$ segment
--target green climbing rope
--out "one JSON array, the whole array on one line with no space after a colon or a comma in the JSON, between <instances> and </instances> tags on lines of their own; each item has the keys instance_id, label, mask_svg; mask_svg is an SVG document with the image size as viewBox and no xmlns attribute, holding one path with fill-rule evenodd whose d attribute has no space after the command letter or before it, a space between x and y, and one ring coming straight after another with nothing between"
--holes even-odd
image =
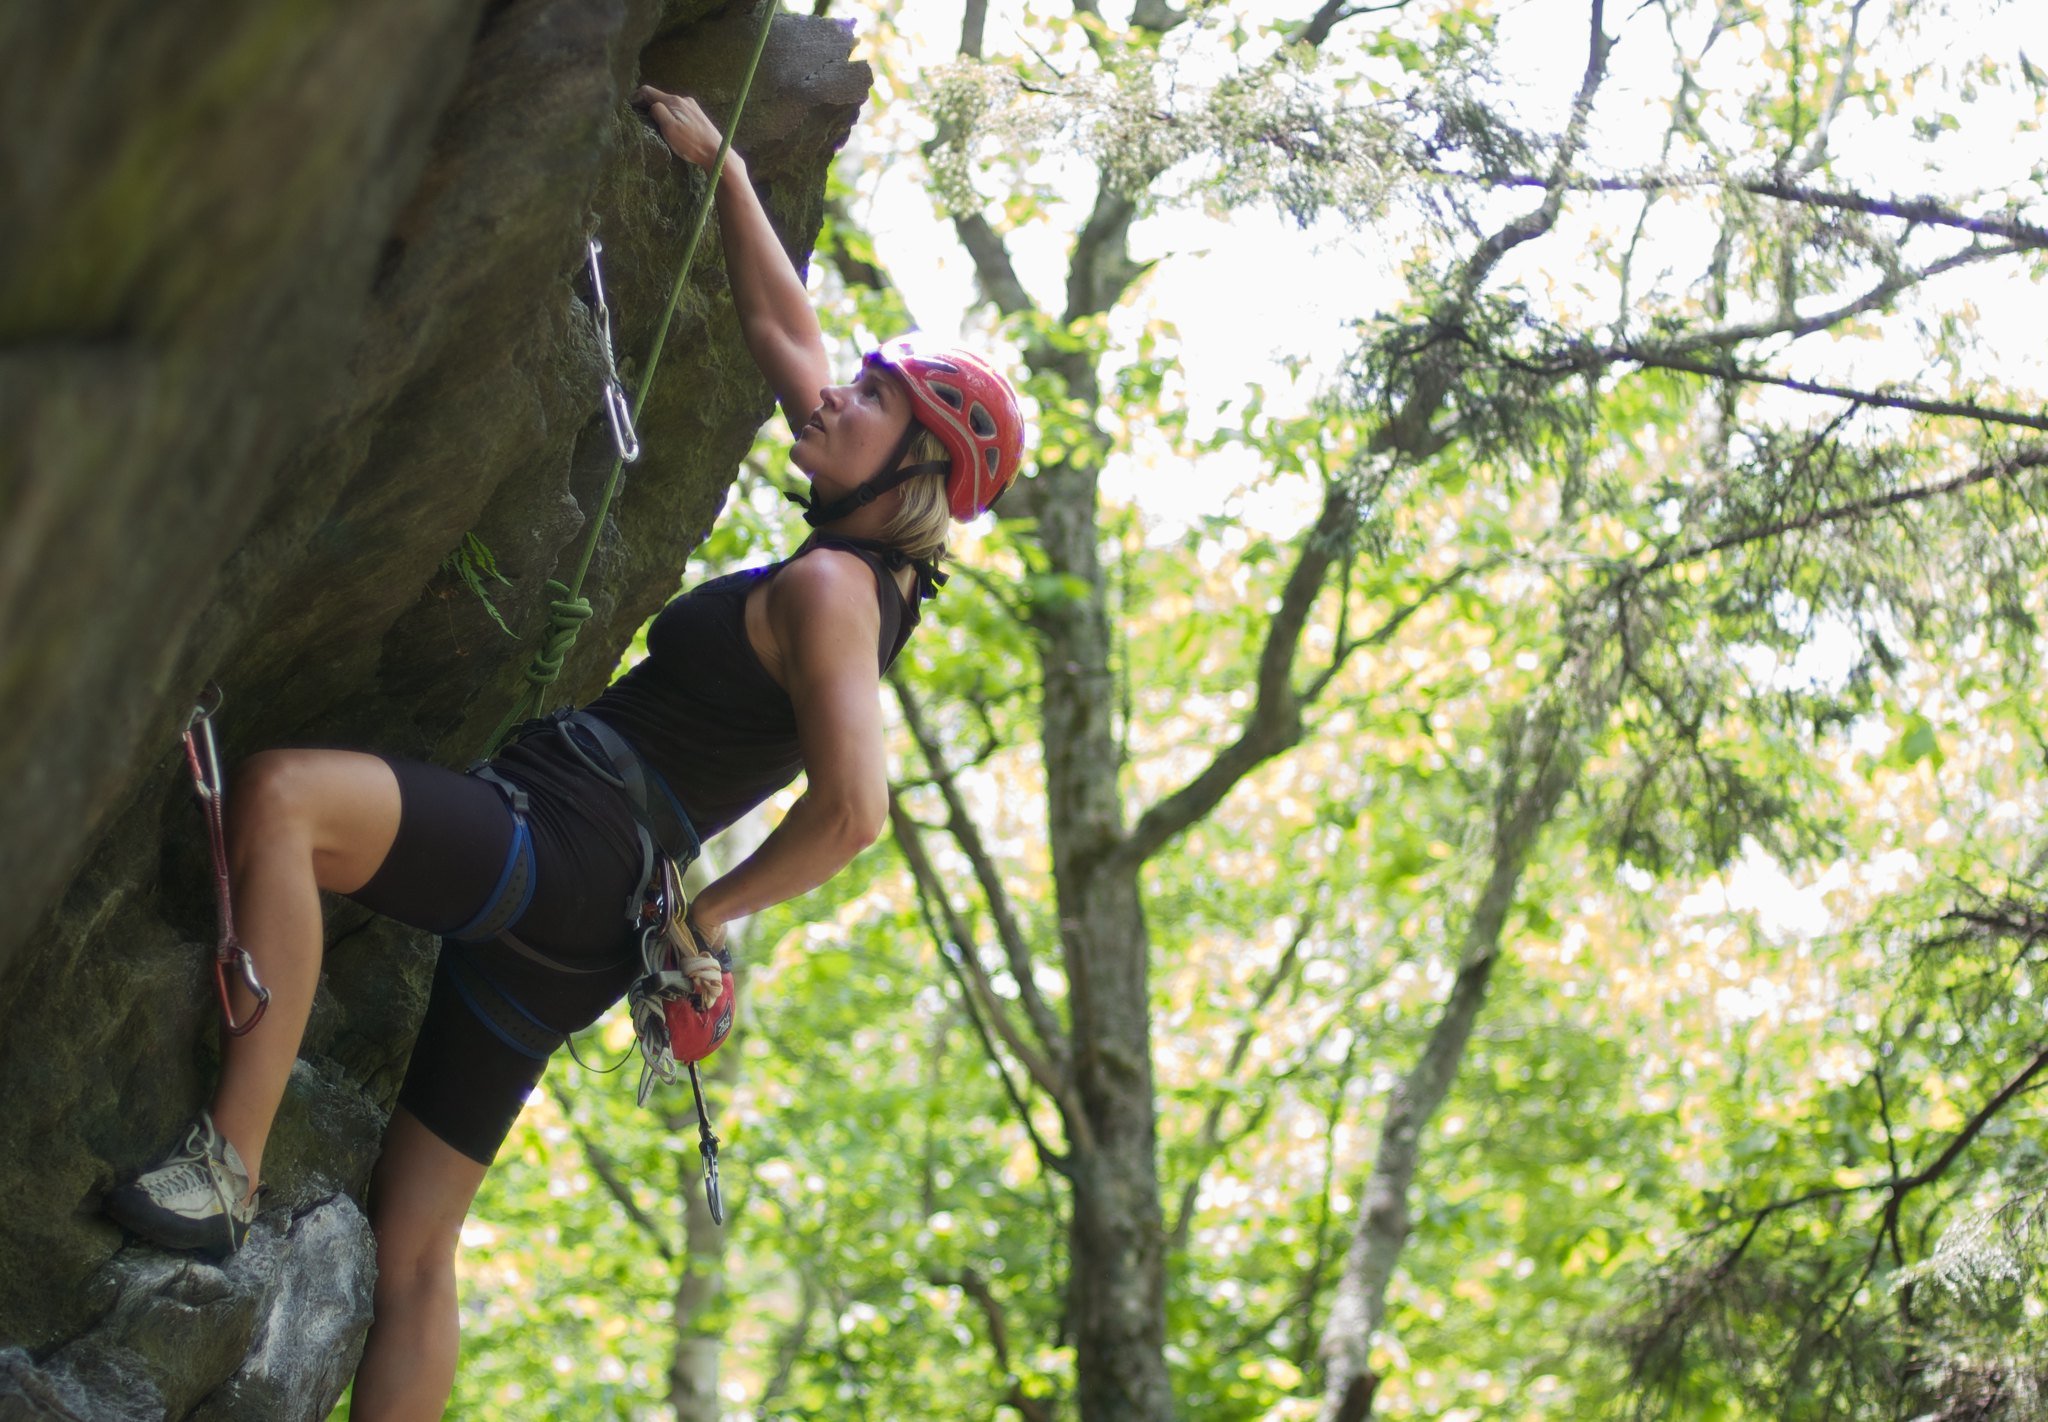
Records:
<instances>
[{"instance_id":1,"label":"green climbing rope","mask_svg":"<svg viewBox=\"0 0 2048 1422\"><path fill-rule=\"evenodd\" d=\"M546 713L549 689L555 683L584 623L593 615L593 608L580 593L621 479L626 456L617 450L600 500L589 523L580 557L570 582L549 578L545 585L550 594L548 626L524 675L526 685L489 739L485 754L494 754L514 725ZM766 0L750 58L729 118L668 299L631 404L632 422L635 428L654 379L673 318L716 201L719 180L781 0Z\"/></svg>"}]
</instances>

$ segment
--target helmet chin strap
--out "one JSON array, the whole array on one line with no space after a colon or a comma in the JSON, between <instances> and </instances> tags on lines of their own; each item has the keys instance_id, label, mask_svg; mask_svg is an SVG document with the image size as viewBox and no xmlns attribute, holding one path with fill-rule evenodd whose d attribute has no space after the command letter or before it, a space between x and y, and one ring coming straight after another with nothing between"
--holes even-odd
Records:
<instances>
[{"instance_id":1,"label":"helmet chin strap","mask_svg":"<svg viewBox=\"0 0 2048 1422\"><path fill-rule=\"evenodd\" d=\"M851 492L823 506L798 492L785 495L805 509L804 518L813 528L824 527L866 506L877 498L922 473L951 470L951 461L927 461L905 466L901 464L922 426L913 418L882 467L881 471Z\"/></svg>"}]
</instances>

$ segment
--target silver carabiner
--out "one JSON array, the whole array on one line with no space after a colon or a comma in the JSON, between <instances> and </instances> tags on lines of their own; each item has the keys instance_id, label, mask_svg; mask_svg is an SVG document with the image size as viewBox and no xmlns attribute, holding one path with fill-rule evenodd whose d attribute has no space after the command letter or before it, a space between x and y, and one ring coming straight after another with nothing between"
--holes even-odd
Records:
<instances>
[{"instance_id":1,"label":"silver carabiner","mask_svg":"<svg viewBox=\"0 0 2048 1422\"><path fill-rule=\"evenodd\" d=\"M720 1141L711 1128L697 1063L691 1062L687 1066L699 1123L699 1148L704 1168L704 1187L708 1209L714 1224L722 1226L726 1217L719 1175L718 1153Z\"/></svg>"},{"instance_id":2,"label":"silver carabiner","mask_svg":"<svg viewBox=\"0 0 2048 1422\"><path fill-rule=\"evenodd\" d=\"M188 735L196 732L195 758L198 762L194 779L196 794L204 801L216 800L221 793L223 778L213 719L224 703L224 694L216 683L209 683L188 717L185 730Z\"/></svg>"},{"instance_id":3,"label":"silver carabiner","mask_svg":"<svg viewBox=\"0 0 2048 1422\"><path fill-rule=\"evenodd\" d=\"M587 240L588 263L597 312L599 333L607 370L603 399L617 455L622 464L634 462L640 456L641 446L633 423L631 409L618 374L613 337L611 314L604 287L600 259L602 244L593 233Z\"/></svg>"},{"instance_id":4,"label":"silver carabiner","mask_svg":"<svg viewBox=\"0 0 2048 1422\"><path fill-rule=\"evenodd\" d=\"M636 462L642 449L633 424L629 405L623 388L616 379L608 380L604 393L605 408L611 426L616 452L622 464Z\"/></svg>"}]
</instances>

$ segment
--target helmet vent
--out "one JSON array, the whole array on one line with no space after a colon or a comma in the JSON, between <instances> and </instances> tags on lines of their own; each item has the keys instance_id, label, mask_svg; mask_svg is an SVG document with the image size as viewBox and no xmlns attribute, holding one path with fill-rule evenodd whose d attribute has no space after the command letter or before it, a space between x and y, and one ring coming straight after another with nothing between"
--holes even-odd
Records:
<instances>
[{"instance_id":1,"label":"helmet vent","mask_svg":"<svg viewBox=\"0 0 2048 1422\"><path fill-rule=\"evenodd\" d=\"M969 422L976 436L981 439L990 439L995 436L997 429L994 419L981 403L976 402L968 412Z\"/></svg>"},{"instance_id":2,"label":"helmet vent","mask_svg":"<svg viewBox=\"0 0 2048 1422\"><path fill-rule=\"evenodd\" d=\"M994 445L984 446L982 451L983 459L991 478L996 477L999 469L999 451Z\"/></svg>"},{"instance_id":3,"label":"helmet vent","mask_svg":"<svg viewBox=\"0 0 2048 1422\"><path fill-rule=\"evenodd\" d=\"M964 402L961 392L955 387L936 381L929 381L930 390L957 412L962 409Z\"/></svg>"}]
</instances>

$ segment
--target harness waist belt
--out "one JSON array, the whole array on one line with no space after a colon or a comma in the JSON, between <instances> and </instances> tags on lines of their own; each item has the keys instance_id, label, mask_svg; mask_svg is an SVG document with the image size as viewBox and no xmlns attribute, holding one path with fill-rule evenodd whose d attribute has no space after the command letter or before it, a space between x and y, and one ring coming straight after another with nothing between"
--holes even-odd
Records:
<instances>
[{"instance_id":1,"label":"harness waist belt","mask_svg":"<svg viewBox=\"0 0 2048 1422\"><path fill-rule=\"evenodd\" d=\"M559 729L567 745L597 774L624 790L637 817L663 851L680 866L693 862L701 852L701 841L689 819L659 773L645 761L617 731L586 710L556 712Z\"/></svg>"}]
</instances>

